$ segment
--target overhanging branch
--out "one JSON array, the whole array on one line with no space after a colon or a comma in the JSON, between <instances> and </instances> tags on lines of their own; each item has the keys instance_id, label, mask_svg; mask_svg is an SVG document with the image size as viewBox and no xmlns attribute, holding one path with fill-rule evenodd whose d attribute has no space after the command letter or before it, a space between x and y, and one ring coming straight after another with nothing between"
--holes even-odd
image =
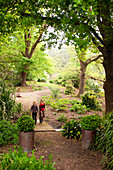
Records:
<instances>
[{"instance_id":1,"label":"overhanging branch","mask_svg":"<svg viewBox=\"0 0 113 170\"><path fill-rule=\"evenodd\" d=\"M96 56L94 56L86 60L85 64L87 65L94 61L98 60L99 58L103 57L103 55L99 55L95 57Z\"/></svg>"},{"instance_id":2,"label":"overhanging branch","mask_svg":"<svg viewBox=\"0 0 113 170\"><path fill-rule=\"evenodd\" d=\"M104 43L100 36L96 33L95 29L90 26L89 25L89 29L93 34L101 43L103 46L104 44Z\"/></svg>"},{"instance_id":3,"label":"overhanging branch","mask_svg":"<svg viewBox=\"0 0 113 170\"><path fill-rule=\"evenodd\" d=\"M103 79L97 78L87 75L87 77L93 79L93 80L97 80L104 83L106 81Z\"/></svg>"}]
</instances>

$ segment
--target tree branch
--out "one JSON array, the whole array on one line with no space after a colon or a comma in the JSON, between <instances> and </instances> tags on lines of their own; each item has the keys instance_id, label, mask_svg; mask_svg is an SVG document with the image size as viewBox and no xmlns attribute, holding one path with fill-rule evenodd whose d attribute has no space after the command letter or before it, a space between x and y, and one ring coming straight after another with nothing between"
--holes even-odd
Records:
<instances>
[{"instance_id":1,"label":"tree branch","mask_svg":"<svg viewBox=\"0 0 113 170\"><path fill-rule=\"evenodd\" d=\"M29 55L29 51L31 40L30 42L31 36L30 31L27 35L27 33L25 33L25 55L28 59ZM28 31L29 31L29 30L28 29Z\"/></svg>"},{"instance_id":2,"label":"tree branch","mask_svg":"<svg viewBox=\"0 0 113 170\"><path fill-rule=\"evenodd\" d=\"M99 58L103 57L103 55L99 55L95 57L96 56L94 56L86 60L85 63L87 65L94 61L98 60Z\"/></svg>"},{"instance_id":3,"label":"tree branch","mask_svg":"<svg viewBox=\"0 0 113 170\"><path fill-rule=\"evenodd\" d=\"M89 78L103 82L105 82L105 80L103 79L97 78L87 75L88 77Z\"/></svg>"},{"instance_id":4,"label":"tree branch","mask_svg":"<svg viewBox=\"0 0 113 170\"><path fill-rule=\"evenodd\" d=\"M26 57L24 53L21 51L20 51L24 57Z\"/></svg>"},{"instance_id":5,"label":"tree branch","mask_svg":"<svg viewBox=\"0 0 113 170\"><path fill-rule=\"evenodd\" d=\"M104 44L104 43L100 36L96 33L95 29L90 26L89 25L89 29L93 34L101 43L103 46Z\"/></svg>"},{"instance_id":6,"label":"tree branch","mask_svg":"<svg viewBox=\"0 0 113 170\"><path fill-rule=\"evenodd\" d=\"M96 40L92 35L93 34L90 34L92 41L102 54L103 52L103 47L100 46Z\"/></svg>"},{"instance_id":7,"label":"tree branch","mask_svg":"<svg viewBox=\"0 0 113 170\"><path fill-rule=\"evenodd\" d=\"M37 44L41 42L40 40L42 36L44 31L48 26L47 27L45 23L42 29L42 31L37 40L32 47L30 52L29 55L29 59L32 57L33 53L36 48Z\"/></svg>"}]
</instances>

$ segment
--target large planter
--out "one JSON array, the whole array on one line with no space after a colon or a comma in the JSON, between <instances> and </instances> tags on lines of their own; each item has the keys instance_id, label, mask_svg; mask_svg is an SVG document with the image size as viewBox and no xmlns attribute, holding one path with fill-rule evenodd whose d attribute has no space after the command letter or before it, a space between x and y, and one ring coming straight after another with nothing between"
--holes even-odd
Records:
<instances>
[{"instance_id":1,"label":"large planter","mask_svg":"<svg viewBox=\"0 0 113 170\"><path fill-rule=\"evenodd\" d=\"M24 152L28 152L28 153L32 151L34 148L34 133L36 132L33 131L31 132L19 132L19 144L23 149Z\"/></svg>"},{"instance_id":2,"label":"large planter","mask_svg":"<svg viewBox=\"0 0 113 170\"><path fill-rule=\"evenodd\" d=\"M84 149L88 149L89 147L89 145L90 147L92 143L93 143L95 135L96 135L96 130L84 130L83 128L82 133L82 148Z\"/></svg>"}]
</instances>

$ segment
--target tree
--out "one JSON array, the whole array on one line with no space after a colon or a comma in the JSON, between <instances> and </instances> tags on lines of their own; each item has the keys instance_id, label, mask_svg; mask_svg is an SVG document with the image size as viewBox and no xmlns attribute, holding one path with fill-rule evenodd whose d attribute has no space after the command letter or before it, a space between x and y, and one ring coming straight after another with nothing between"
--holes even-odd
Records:
<instances>
[{"instance_id":1,"label":"tree","mask_svg":"<svg viewBox=\"0 0 113 170\"><path fill-rule=\"evenodd\" d=\"M102 57L104 56L100 55L96 56L92 56L92 57L87 59L84 61L83 62L82 58L84 55L82 52L82 56L80 60L79 58L80 64L80 79L79 88L78 97L80 97L80 95L84 93L85 78L86 73L86 69L89 64L97 60Z\"/></svg>"},{"instance_id":2,"label":"tree","mask_svg":"<svg viewBox=\"0 0 113 170\"><path fill-rule=\"evenodd\" d=\"M39 30L39 35L37 39L34 44L31 44L31 35L30 30L29 28L27 33L26 31L24 36L25 44L25 48L24 53L22 50L21 52L23 56L24 57L28 59L32 59L31 58L37 46L40 42L43 42L41 40L43 33L47 26L45 25L43 25L43 27L41 31L41 33ZM28 65L25 65L23 71L22 70L20 79L21 83L21 86L26 86L26 79L27 73ZM30 48L31 45L31 50Z\"/></svg>"},{"instance_id":3,"label":"tree","mask_svg":"<svg viewBox=\"0 0 113 170\"><path fill-rule=\"evenodd\" d=\"M61 29L66 33L64 34L68 33L68 38L70 33L70 40L68 39L69 41L74 40L75 43L76 41L76 47L80 50L84 48L87 48L87 46L91 41L96 46L103 56L103 65L105 70L106 78L104 85L105 95L106 109L106 113L110 112L113 108L113 89L112 91L113 83L113 66L112 68L113 62L113 22L112 18L113 14L113 1L111 0L86 0L88 1L82 0L79 1L75 0L64 0L62 1L58 0L57 2L54 0L51 4L51 13L55 13L55 18L59 19L57 21L60 23L58 28L56 29Z\"/></svg>"},{"instance_id":4,"label":"tree","mask_svg":"<svg viewBox=\"0 0 113 170\"><path fill-rule=\"evenodd\" d=\"M20 80L19 76L17 78L17 75L20 75L22 72L26 72L27 75L33 79L37 79L41 77L45 77L45 72L48 73L52 72L51 71L51 67L52 63L50 59L48 59L47 54L40 50L41 46L42 48L41 44L37 47L32 55L32 58L29 59L29 58L23 56L22 52L23 50L23 53L26 48L26 46L24 42L24 34L25 33L16 31L12 34L14 35L7 39L6 39L2 46L2 48L0 52L0 59L1 76L2 80L11 80L11 83L13 83L20 84L19 80ZM34 44L35 40L35 38L36 37L32 36L31 43L32 44ZM31 35L35 34L34 33L34 30L32 30L32 34ZM26 65L27 69L25 71L25 67ZM14 80L11 79L15 78L14 79ZM3 71L3 75L2 73ZM16 77L16 81L15 79ZM36 35L36 32L35 33ZM26 80L25 81L26 83Z\"/></svg>"},{"instance_id":5,"label":"tree","mask_svg":"<svg viewBox=\"0 0 113 170\"><path fill-rule=\"evenodd\" d=\"M106 78L104 85L105 94L106 108L106 113L111 111L112 109L113 111L113 89L112 91L113 83L113 66L112 68L113 62L113 18L112 20L113 13L113 1L111 0L86 0L88 1L82 0L62 0L64 1L58 0L51 0L53 1L47 0L49 1L42 0L35 2L33 0L19 1L19 0L15 2L16 1L11 0L10 3L5 0L2 5L1 13L5 15L1 17L3 21L3 24L5 24L4 20L8 19L7 14L8 16L11 14L18 16L16 22L19 20L24 21L23 24L27 28L28 25L38 24L45 20L50 25L55 27L55 30L62 30L66 33L64 34L70 33L70 39L67 40L71 41L73 38L75 43L76 41L76 46L80 50L84 48L87 48L87 45L92 41L102 54L103 56L103 65L105 70ZM43 11L39 10L43 7ZM8 22L6 22L7 28L8 26ZM8 3L9 7L6 5ZM4 27L0 29L2 30Z\"/></svg>"}]
</instances>

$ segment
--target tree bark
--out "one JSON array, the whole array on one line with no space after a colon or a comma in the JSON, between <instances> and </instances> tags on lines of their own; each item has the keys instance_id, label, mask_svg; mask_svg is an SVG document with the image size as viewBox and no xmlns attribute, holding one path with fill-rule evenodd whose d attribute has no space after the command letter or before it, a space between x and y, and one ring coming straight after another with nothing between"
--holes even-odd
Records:
<instances>
[{"instance_id":1,"label":"tree bark","mask_svg":"<svg viewBox=\"0 0 113 170\"><path fill-rule=\"evenodd\" d=\"M113 110L113 50L112 52L113 46L111 49L104 47L103 51L104 59L103 65L105 70L106 75L106 79L104 84L105 96L105 101L106 107L105 114L106 114Z\"/></svg>"},{"instance_id":2,"label":"tree bark","mask_svg":"<svg viewBox=\"0 0 113 170\"><path fill-rule=\"evenodd\" d=\"M77 96L80 97L80 95L84 93L85 77L86 69L87 66L84 61L80 60L80 72L81 70L80 77L79 90L79 92Z\"/></svg>"},{"instance_id":3,"label":"tree bark","mask_svg":"<svg viewBox=\"0 0 113 170\"><path fill-rule=\"evenodd\" d=\"M79 90L78 95L76 96L80 97L80 95L84 93L85 79L86 69L88 65L94 61L98 60L99 58L103 57L103 55L99 55L97 56L93 56L85 61L85 62L81 60L80 61L80 70L81 72L80 77Z\"/></svg>"},{"instance_id":4,"label":"tree bark","mask_svg":"<svg viewBox=\"0 0 113 170\"><path fill-rule=\"evenodd\" d=\"M26 72L22 71L20 77L21 86L23 87L27 86L26 80L27 74Z\"/></svg>"}]
</instances>

